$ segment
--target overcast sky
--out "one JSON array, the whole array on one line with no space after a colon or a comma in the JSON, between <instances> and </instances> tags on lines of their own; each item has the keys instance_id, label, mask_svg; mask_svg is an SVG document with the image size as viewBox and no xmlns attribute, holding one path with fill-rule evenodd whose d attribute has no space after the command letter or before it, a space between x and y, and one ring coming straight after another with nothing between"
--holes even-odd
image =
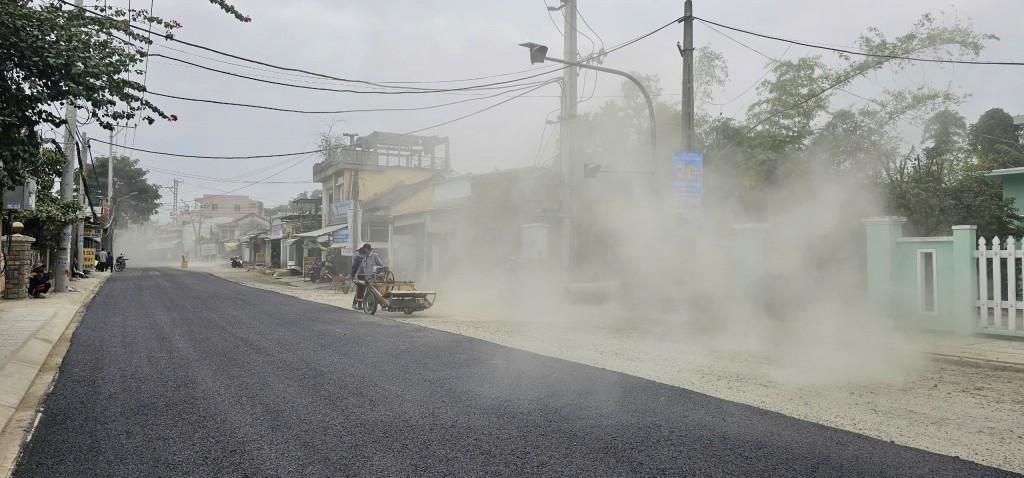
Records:
<instances>
[{"instance_id":1,"label":"overcast sky","mask_svg":"<svg viewBox=\"0 0 1024 478\"><path fill-rule=\"evenodd\" d=\"M232 3L253 20L242 24L205 0L153 0L153 13L184 25L176 34L179 39L269 63L314 71L345 78L378 81L438 81L497 75L531 69L527 52L516 44L529 41L550 45L550 56L561 56L562 40L541 0L287 0L236 0ZM316 149L319 137L333 125L334 133L408 132L454 119L503 100L497 97L424 111L310 115L259 110L150 97L168 113L178 115L178 122L161 122L119 135L114 142L157 151L211 156L274 154ZM947 20L970 18L978 32L1000 36L982 53L981 60L1024 62L1024 29L1020 28L1024 5L1022 0L965 0L957 2L922 0L695 0L694 15L725 24L777 36L821 44L850 45L869 26L877 27L890 37L904 33L924 12L946 12ZM180 96L296 109L327 110L424 106L473 98L465 93L381 96L303 90L255 82L182 65L165 58L150 59L146 84L151 91ZM558 108L558 86L552 85L468 119L418 133L450 137L454 168L462 174L535 164L547 114ZM310 182L316 157L239 160L196 160L130 152L150 170L151 182L167 185L176 177L182 180L180 200L237 190L271 206L285 202L301 191L320 187ZM847 90L868 97L883 86L946 85L971 96L960 112L972 123L986 109L999 106L1012 114L1024 114L1024 67L914 65L903 72L884 72L856 82ZM610 47L660 27L682 15L683 0L578 0L579 9L593 31L580 22L580 31ZM605 67L659 75L667 100L679 102L681 60L675 45L682 37L682 25L676 25L608 56ZM696 22L695 45L710 45L728 58L731 83L715 97L718 103L738 98L712 113L740 117L756 95L754 88L740 96L766 72L765 58ZM197 57L243 63L158 38L152 51L216 68L296 84L341 88L346 84L230 65ZM774 58L819 54L831 65L839 61L833 54L732 32L731 37ZM588 75L579 87L595 97L579 106L581 111L591 110L619 92L620 78ZM859 104L865 101L839 92L834 105ZM455 86L514 79L523 74L465 83L432 85ZM91 124L82 130L105 141L108 134ZM578 43L582 54L591 52L591 41L581 36ZM134 0L131 8L148 8L150 1ZM555 141L550 141L541 158L554 154ZM106 156L106 146L93 143L95 154ZM275 182L248 186L236 179ZM561 13L553 13L554 22L562 26ZM127 0L110 2L128 7Z\"/></svg>"}]
</instances>

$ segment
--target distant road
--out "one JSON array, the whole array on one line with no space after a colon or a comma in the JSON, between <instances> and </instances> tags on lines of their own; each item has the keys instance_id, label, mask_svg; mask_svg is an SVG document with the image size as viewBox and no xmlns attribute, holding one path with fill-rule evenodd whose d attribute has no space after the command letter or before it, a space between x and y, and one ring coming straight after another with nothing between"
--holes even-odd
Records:
<instances>
[{"instance_id":1,"label":"distant road","mask_svg":"<svg viewBox=\"0 0 1024 478\"><path fill-rule=\"evenodd\" d=\"M897 445L619 373L549 358L462 336L373 317L243 286L193 270L132 268L109 279L100 290L76 332L41 421L14 476L20 477L427 476L549 476L992 477L1017 475L949 457Z\"/></svg>"}]
</instances>

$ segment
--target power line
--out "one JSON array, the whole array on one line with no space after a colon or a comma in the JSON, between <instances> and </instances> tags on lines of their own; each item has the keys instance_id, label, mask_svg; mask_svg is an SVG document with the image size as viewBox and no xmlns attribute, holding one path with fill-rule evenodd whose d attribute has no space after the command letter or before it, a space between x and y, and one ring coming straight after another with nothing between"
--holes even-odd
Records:
<instances>
[{"instance_id":1,"label":"power line","mask_svg":"<svg viewBox=\"0 0 1024 478\"><path fill-rule=\"evenodd\" d=\"M704 23L714 25L727 29L763 38L775 40L812 48L859 56L888 59L936 63L941 63L975 65L1012 66L1024 66L1023 62L961 60L930 58L912 57L895 55L875 54L852 50L830 47L772 36L725 25L715 22L697 17L692 17Z\"/></svg>"},{"instance_id":2,"label":"power line","mask_svg":"<svg viewBox=\"0 0 1024 478\"><path fill-rule=\"evenodd\" d=\"M205 99L192 98L166 94L151 91L150 94L163 97L187 101L216 104L284 112L288 112L304 114L341 114L375 112L408 111L417 111L433 109L474 101L492 98L514 92L521 91L528 88L533 85L539 84L544 82L535 82L520 87L485 96L481 96L447 103L418 107L396 108L378 108L324 111L310 110L301 110L250 104L239 103Z\"/></svg>"},{"instance_id":3,"label":"power line","mask_svg":"<svg viewBox=\"0 0 1024 478\"><path fill-rule=\"evenodd\" d=\"M130 150L152 154L176 157L198 159L255 159L297 156L326 152L328 149L319 149L307 151L287 153L260 155L236 156L213 156L193 155L155 151L119 145L114 145ZM471 113L440 123L408 132L402 134L409 135L453 123L479 114L509 102L558 80L551 80L527 90L521 94L513 96L504 100ZM95 141L105 144L113 144L95 138Z\"/></svg>"},{"instance_id":4,"label":"power line","mask_svg":"<svg viewBox=\"0 0 1024 478\"><path fill-rule=\"evenodd\" d=\"M371 81L340 78L297 68L293 68L276 65L228 53L201 45L181 40L171 35L152 33L152 34L170 41L174 41L188 46L235 59L284 71L307 74L312 76L344 82L355 83L386 88L407 89L409 93L417 93L473 90L494 86L498 86L557 72L570 66L566 65L537 74L505 81L450 89L426 89L410 87L388 86L390 84L413 83L417 82L375 82ZM663 26L612 48L604 53L607 54L635 43L661 31L672 25L683 21L683 17L679 17ZM78 6L66 0L57 0L57 1L96 16L102 17L112 21L121 22L113 17ZM151 33L151 31L128 22L127 26L134 29ZM590 56L582 61L588 61L594 57Z\"/></svg>"},{"instance_id":5,"label":"power line","mask_svg":"<svg viewBox=\"0 0 1024 478\"><path fill-rule=\"evenodd\" d=\"M226 75L258 82L301 89L341 93L362 94L397 95L408 94L427 94L454 91L470 91L490 89L496 89L523 86L519 84L513 84L516 82L549 74L549 71L530 76L488 84L445 89L424 89L420 88L410 89L403 89L396 91L387 91L377 90L373 91L349 89L345 89L300 85L264 79L218 69L174 57L161 54L154 54L151 56L164 58L205 70ZM396 87L384 87L388 88L398 88Z\"/></svg>"},{"instance_id":6,"label":"power line","mask_svg":"<svg viewBox=\"0 0 1024 478\"><path fill-rule=\"evenodd\" d=\"M460 83L483 80L533 72L538 72L542 70L547 70L556 71L558 67L544 66L511 72L471 78L439 80L407 81L375 81L376 83L385 84L427 84ZM289 73L269 68L261 68L211 57L161 44L154 44L158 47L167 49L206 60L258 71L276 73L282 76L309 79L320 79L323 77L304 74Z\"/></svg>"}]
</instances>

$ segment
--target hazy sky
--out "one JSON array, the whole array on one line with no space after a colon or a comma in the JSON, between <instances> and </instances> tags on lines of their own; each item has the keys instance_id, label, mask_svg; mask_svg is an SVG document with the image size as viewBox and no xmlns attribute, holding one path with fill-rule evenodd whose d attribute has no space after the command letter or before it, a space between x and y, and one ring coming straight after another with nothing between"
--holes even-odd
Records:
<instances>
[{"instance_id":1,"label":"hazy sky","mask_svg":"<svg viewBox=\"0 0 1024 478\"><path fill-rule=\"evenodd\" d=\"M430 81L472 78L532 69L526 50L516 44L531 41L551 46L550 56L561 56L562 40L541 0L350 0L235 0L234 4L253 21L242 24L205 0L152 0L154 14L180 22L179 39L257 60L346 78L379 81ZM267 111L150 97L168 113L178 115L178 122L161 122L119 135L114 142L148 150L201 155L251 155L316 150L319 136L334 124L334 133L407 132L454 119L503 100L497 97L424 111L310 115ZM946 12L947 20L971 18L977 31L1001 37L982 53L981 60L1024 61L1024 30L1020 29L1024 0L933 1L929 0L696 0L694 15L721 23L796 40L833 45L852 45L858 34L875 25L890 37L906 32L923 12ZM180 96L296 109L329 110L423 106L475 98L465 93L381 96L303 90L255 82L186 66L164 58L150 59L146 84L151 91ZM552 85L468 119L418 133L450 137L454 168L461 173L531 165L539 155L547 114L558 108L558 86ZM310 181L316 157L239 160L202 160L133 153L149 169L152 182L169 185L174 177L182 179L181 200L238 189L270 206L286 202L298 192L320 187ZM858 80L847 90L867 97L883 87L924 85L949 86L972 96L960 111L971 123L988 108L1001 107L1012 114L1024 114L1024 67L913 65L904 71L883 70L872 78ZM580 22L580 31L610 47L660 27L683 14L683 0L578 0L581 13L597 35ZM682 24L674 26L608 56L604 66L659 75L668 101L679 102L681 59L675 45L682 36ZM696 22L695 45L710 45L728 58L731 83L715 97L718 102L729 101L752 86L767 71L765 58ZM158 38L151 52L270 80L344 89L347 84L231 65L195 56L246 64ZM834 54L728 31L733 38L772 57L820 54L827 63L839 62ZM591 110L619 92L619 77L587 75L580 88L595 97L579 106L581 111ZM712 113L740 117L757 93L752 89ZM519 78L527 73L485 80L429 86L460 86ZM838 93L834 105L861 104L862 99ZM82 130L105 141L108 134L92 124ZM285 183L251 185L223 180L238 179ZM591 41L580 36L579 49L589 54ZM555 141L549 141L541 158L553 155ZM150 1L134 0L131 8L149 8ZM106 155L106 145L94 144L94 154ZM553 19L561 29L562 14L554 12ZM127 0L110 2L128 7Z\"/></svg>"}]
</instances>

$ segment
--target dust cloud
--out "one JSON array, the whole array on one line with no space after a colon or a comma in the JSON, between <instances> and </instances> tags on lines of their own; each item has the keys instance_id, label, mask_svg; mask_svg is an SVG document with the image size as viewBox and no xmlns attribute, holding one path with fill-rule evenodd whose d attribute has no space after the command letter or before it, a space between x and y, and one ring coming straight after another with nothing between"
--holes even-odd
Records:
<instances>
[{"instance_id":1,"label":"dust cloud","mask_svg":"<svg viewBox=\"0 0 1024 478\"><path fill-rule=\"evenodd\" d=\"M666 207L672 201L659 193L651 175L604 175L574 188L577 240L572 246L570 273L564 272L557 223L552 224L548 259L499 261L496 243L458 243L459 262L431 283L445 312L464 317L500 317L509 332L550 344L559 337L592 334L628 335L657 347L676 348L681 354L697 349L764 360L773 363L771 381L794 386L888 382L899 382L923 363L922 354L885 318L873 312L866 300L865 231L860 218L879 214L878 194L868 185L854 184L825 173L810 173L782 180L760 197L764 200L751 221L750 209L725 188L706 194L702 219L677 221ZM498 231L458 231L467 237L517 234L508 228ZM726 174L725 168L704 174ZM658 178L666 188L670 180ZM492 227L484 222L475 228Z\"/></svg>"}]
</instances>

